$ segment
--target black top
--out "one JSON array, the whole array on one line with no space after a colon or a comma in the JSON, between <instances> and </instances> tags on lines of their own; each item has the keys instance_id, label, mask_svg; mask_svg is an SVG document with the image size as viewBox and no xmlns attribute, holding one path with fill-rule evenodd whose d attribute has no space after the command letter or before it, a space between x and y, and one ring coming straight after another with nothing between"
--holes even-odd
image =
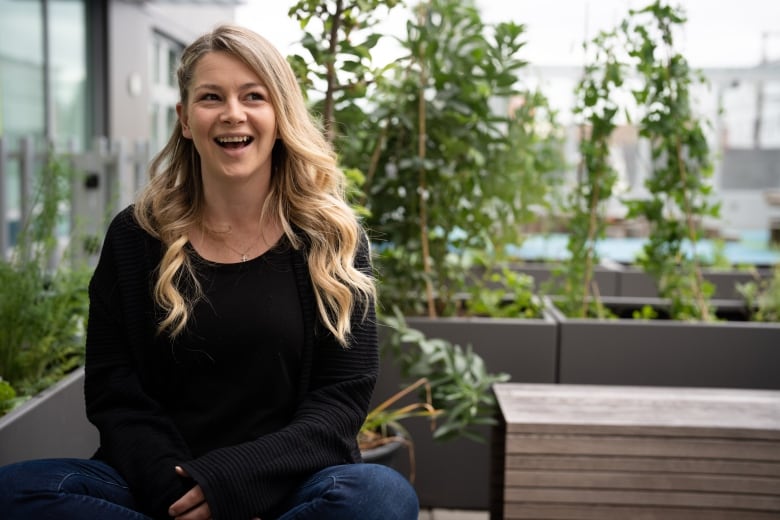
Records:
<instances>
[{"instance_id":1,"label":"black top","mask_svg":"<svg viewBox=\"0 0 780 520\"><path fill-rule=\"evenodd\" d=\"M166 339L161 350L167 354L163 361L167 375L163 402L196 457L214 448L245 442L279 429L289 422L293 414L303 346L303 320L291 263L292 250L287 240L283 238L276 246L261 256L243 263L218 264L203 260L193 249L189 249L205 297L195 305L186 332L171 345Z\"/></svg>"},{"instance_id":2,"label":"black top","mask_svg":"<svg viewBox=\"0 0 780 520\"><path fill-rule=\"evenodd\" d=\"M328 466L361 461L356 437L367 413L379 366L374 306L357 305L351 314L352 330L347 349L341 346L318 319L316 301L307 265L306 235L298 234L302 246L272 251L268 258L242 264L199 266L200 275L221 282L204 287L214 308L207 310L205 301L195 309L195 324L190 337L174 345L155 331L163 313L153 302L152 290L163 247L159 241L138 227L130 206L115 217L110 226L90 286L90 307L87 331L85 386L87 416L99 431L101 445L95 456L113 465L127 481L141 511L151 517L169 520L166 509L197 482L202 487L214 520L231 520L273 516L274 510L307 476ZM364 237L354 265L368 274L371 270L368 244ZM183 392L170 383L175 376L193 393ZM273 316L250 312L250 306L264 306ZM279 385L290 383L295 390L283 398ZM174 466L181 465L193 480L177 476ZM274 290L264 294L263 284L273 284ZM287 379L281 372L281 365L290 369Z\"/></svg>"}]
</instances>

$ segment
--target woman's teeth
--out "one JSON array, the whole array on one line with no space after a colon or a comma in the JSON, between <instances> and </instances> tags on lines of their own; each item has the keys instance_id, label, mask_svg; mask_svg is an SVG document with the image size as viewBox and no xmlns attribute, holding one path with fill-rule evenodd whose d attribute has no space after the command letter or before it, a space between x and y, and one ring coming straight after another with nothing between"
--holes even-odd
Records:
<instances>
[{"instance_id":1,"label":"woman's teeth","mask_svg":"<svg viewBox=\"0 0 780 520\"><path fill-rule=\"evenodd\" d=\"M244 146L249 144L253 139L252 137L248 136L228 136L226 137L219 137L215 139L216 143L221 146L235 148Z\"/></svg>"}]
</instances>

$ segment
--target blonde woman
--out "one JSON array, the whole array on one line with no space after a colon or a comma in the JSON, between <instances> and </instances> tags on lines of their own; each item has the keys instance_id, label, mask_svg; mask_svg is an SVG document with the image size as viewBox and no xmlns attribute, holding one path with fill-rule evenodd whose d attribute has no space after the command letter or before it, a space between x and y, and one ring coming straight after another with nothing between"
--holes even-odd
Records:
<instances>
[{"instance_id":1,"label":"blonde woman","mask_svg":"<svg viewBox=\"0 0 780 520\"><path fill-rule=\"evenodd\" d=\"M178 120L171 138L152 165L150 182L135 204L114 217L90 285L85 391L88 416L100 432L101 447L91 460L60 459L25 462L0 469L0 510L7 519L58 518L221 520L279 519L417 519L419 505L413 489L401 474L383 466L362 463L355 438L367 412L378 369L374 297L368 241L343 196L344 178L319 128L309 116L300 89L284 57L263 38L241 27L226 25L204 35L185 49L178 72L179 89Z\"/></svg>"}]
</instances>

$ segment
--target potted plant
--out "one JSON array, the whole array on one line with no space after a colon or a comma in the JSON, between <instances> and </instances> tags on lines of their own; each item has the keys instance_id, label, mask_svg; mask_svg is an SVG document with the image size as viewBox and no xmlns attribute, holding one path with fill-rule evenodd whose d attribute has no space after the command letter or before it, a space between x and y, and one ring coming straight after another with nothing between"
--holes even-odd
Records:
<instances>
[{"instance_id":1,"label":"potted plant","mask_svg":"<svg viewBox=\"0 0 780 520\"><path fill-rule=\"evenodd\" d=\"M449 445L458 439L484 443L489 427L494 423L495 401L492 391L492 384L510 379L507 373L490 373L483 359L468 346L462 346L442 338L431 337L408 325L402 313L396 308L394 315L383 317L380 332L383 351L396 362L391 366L383 364L375 394L376 407L369 413L359 437L365 447L374 446L395 442L408 446L410 455L407 468L413 482L420 484L414 476L421 467L424 474L440 471L441 467L427 462L431 459L431 447L445 440ZM406 421L414 417L426 417L427 421ZM421 459L425 461L422 465L414 462Z\"/></svg>"},{"instance_id":2,"label":"potted plant","mask_svg":"<svg viewBox=\"0 0 780 520\"><path fill-rule=\"evenodd\" d=\"M432 402L430 385L427 379L423 377L401 389L383 401L370 411L358 435L358 443L364 461L384 464L395 467L397 455L403 447L407 447L409 458L409 480L414 484L415 476L415 468L414 447L411 435L401 422L414 417L427 417L433 419L443 411L433 407ZM417 394L421 387L425 387L425 398L408 403L398 403L408 396Z\"/></svg>"}]
</instances>

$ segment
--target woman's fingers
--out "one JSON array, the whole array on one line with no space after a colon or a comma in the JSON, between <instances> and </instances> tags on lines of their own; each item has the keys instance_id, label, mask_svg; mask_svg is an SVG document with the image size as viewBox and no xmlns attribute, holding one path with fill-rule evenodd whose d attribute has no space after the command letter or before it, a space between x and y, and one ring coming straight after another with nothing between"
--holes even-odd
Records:
<instances>
[{"instance_id":1,"label":"woman's fingers","mask_svg":"<svg viewBox=\"0 0 780 520\"><path fill-rule=\"evenodd\" d=\"M174 516L175 520L211 520L211 516L209 508L207 503L204 502L199 505L183 514L178 515Z\"/></svg>"},{"instance_id":2,"label":"woman's fingers","mask_svg":"<svg viewBox=\"0 0 780 520\"><path fill-rule=\"evenodd\" d=\"M169 515L178 520L210 520L211 516L209 507L201 488L199 485L196 485L173 504L169 507ZM186 472L183 468L176 466L175 469L176 473L184 477L188 476Z\"/></svg>"}]
</instances>

